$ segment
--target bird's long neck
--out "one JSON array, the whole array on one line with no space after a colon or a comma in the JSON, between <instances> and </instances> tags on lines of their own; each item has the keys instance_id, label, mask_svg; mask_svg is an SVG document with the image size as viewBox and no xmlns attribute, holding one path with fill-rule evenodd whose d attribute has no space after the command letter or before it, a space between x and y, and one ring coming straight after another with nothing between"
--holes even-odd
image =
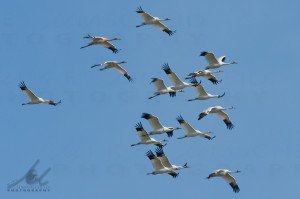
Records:
<instances>
[{"instance_id":1,"label":"bird's long neck","mask_svg":"<svg viewBox=\"0 0 300 199\"><path fill-rule=\"evenodd\" d=\"M217 71L211 72L211 74L216 73L222 72L224 71L219 71L221 70Z\"/></svg>"},{"instance_id":2,"label":"bird's long neck","mask_svg":"<svg viewBox=\"0 0 300 199\"><path fill-rule=\"evenodd\" d=\"M241 171L236 170L238 171L230 171L227 173L239 173Z\"/></svg>"},{"instance_id":3,"label":"bird's long neck","mask_svg":"<svg viewBox=\"0 0 300 199\"><path fill-rule=\"evenodd\" d=\"M118 38L114 38L113 39L109 39L106 41L120 40Z\"/></svg>"}]
</instances>

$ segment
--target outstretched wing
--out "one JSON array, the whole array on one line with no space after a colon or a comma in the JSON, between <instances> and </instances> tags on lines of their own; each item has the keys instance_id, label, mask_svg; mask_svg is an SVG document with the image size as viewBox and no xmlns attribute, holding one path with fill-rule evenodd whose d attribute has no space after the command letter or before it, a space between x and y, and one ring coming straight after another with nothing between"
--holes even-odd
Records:
<instances>
[{"instance_id":1,"label":"outstretched wing","mask_svg":"<svg viewBox=\"0 0 300 199\"><path fill-rule=\"evenodd\" d=\"M223 80L218 81L215 76L209 73L208 75L205 75L205 78L212 82L213 84L217 84L221 82Z\"/></svg>"},{"instance_id":2,"label":"outstretched wing","mask_svg":"<svg viewBox=\"0 0 300 199\"><path fill-rule=\"evenodd\" d=\"M150 24L152 25L167 33L170 37L171 36L177 31L172 31L166 26L160 22L158 21L154 22L156 23Z\"/></svg>"},{"instance_id":3,"label":"outstretched wing","mask_svg":"<svg viewBox=\"0 0 300 199\"><path fill-rule=\"evenodd\" d=\"M164 169L165 168L162 164L160 160L155 156L151 150L149 150L146 154L151 161L153 168L156 170Z\"/></svg>"},{"instance_id":4,"label":"outstretched wing","mask_svg":"<svg viewBox=\"0 0 300 199\"><path fill-rule=\"evenodd\" d=\"M194 132L195 132L195 129L188 123L183 119L181 115L180 115L176 118L177 120L184 129L185 131L189 133Z\"/></svg>"},{"instance_id":5,"label":"outstretched wing","mask_svg":"<svg viewBox=\"0 0 300 199\"><path fill-rule=\"evenodd\" d=\"M145 141L150 140L150 138L148 134L144 129L140 121L139 123L137 123L135 127L138 135L140 137L141 141Z\"/></svg>"},{"instance_id":6,"label":"outstretched wing","mask_svg":"<svg viewBox=\"0 0 300 199\"><path fill-rule=\"evenodd\" d=\"M146 113L143 113L141 117L148 120L148 121L153 129L158 129L163 128L162 124L161 124L156 116Z\"/></svg>"},{"instance_id":7,"label":"outstretched wing","mask_svg":"<svg viewBox=\"0 0 300 199\"><path fill-rule=\"evenodd\" d=\"M228 129L230 129L231 130L234 126L230 120L228 115L224 112L223 111L219 111L216 113L221 119L222 117L222 119L226 125Z\"/></svg>"},{"instance_id":8,"label":"outstretched wing","mask_svg":"<svg viewBox=\"0 0 300 199\"><path fill-rule=\"evenodd\" d=\"M157 156L163 165L168 168L172 168L172 166L169 161L167 157L165 155L163 151L163 147L157 147L155 151L157 155Z\"/></svg>"},{"instance_id":9,"label":"outstretched wing","mask_svg":"<svg viewBox=\"0 0 300 199\"><path fill-rule=\"evenodd\" d=\"M202 119L204 117L208 114L209 114L213 107L211 107L205 110L201 113L200 112L198 120Z\"/></svg>"},{"instance_id":10,"label":"outstretched wing","mask_svg":"<svg viewBox=\"0 0 300 199\"><path fill-rule=\"evenodd\" d=\"M118 53L119 50L112 44L110 42L106 41L102 42L101 41L101 45L102 45L107 48L113 51L113 53Z\"/></svg>"},{"instance_id":11,"label":"outstretched wing","mask_svg":"<svg viewBox=\"0 0 300 199\"><path fill-rule=\"evenodd\" d=\"M140 16L146 21L149 21L154 19L154 17L147 13L143 11L142 7L140 7L142 6L138 7L136 11L139 15Z\"/></svg>"},{"instance_id":12,"label":"outstretched wing","mask_svg":"<svg viewBox=\"0 0 300 199\"><path fill-rule=\"evenodd\" d=\"M27 88L24 82L25 81L21 81L19 85L19 86L21 89L27 96L31 101L38 100L38 98L32 91Z\"/></svg>"},{"instance_id":13,"label":"outstretched wing","mask_svg":"<svg viewBox=\"0 0 300 199\"><path fill-rule=\"evenodd\" d=\"M150 83L154 83L155 86L158 91L160 90L167 89L167 87L165 85L163 80L158 78L152 78L152 82Z\"/></svg>"},{"instance_id":14,"label":"outstretched wing","mask_svg":"<svg viewBox=\"0 0 300 199\"><path fill-rule=\"evenodd\" d=\"M113 67L122 74L130 81L132 81L132 79L125 69L124 69L119 65L118 64L115 66Z\"/></svg>"},{"instance_id":15,"label":"outstretched wing","mask_svg":"<svg viewBox=\"0 0 300 199\"><path fill-rule=\"evenodd\" d=\"M202 85L200 83L202 82L197 82L196 78L194 77L192 77L190 81L193 85L195 90L199 96L206 95L207 95L207 93L204 89Z\"/></svg>"},{"instance_id":16,"label":"outstretched wing","mask_svg":"<svg viewBox=\"0 0 300 199\"><path fill-rule=\"evenodd\" d=\"M240 190L236 182L234 177L229 174L227 174L224 176L221 177L226 180L233 189L234 192L237 193L240 191Z\"/></svg>"},{"instance_id":17,"label":"outstretched wing","mask_svg":"<svg viewBox=\"0 0 300 199\"><path fill-rule=\"evenodd\" d=\"M205 52L201 52L200 56L205 56L206 59L210 65L214 65L219 63L214 54L214 53L203 51Z\"/></svg>"},{"instance_id":18,"label":"outstretched wing","mask_svg":"<svg viewBox=\"0 0 300 199\"><path fill-rule=\"evenodd\" d=\"M171 80L174 85L180 85L180 84L182 85L183 83L178 77L170 68L168 64L169 63L164 63L166 64L163 64L162 68L168 76L170 80Z\"/></svg>"}]
</instances>

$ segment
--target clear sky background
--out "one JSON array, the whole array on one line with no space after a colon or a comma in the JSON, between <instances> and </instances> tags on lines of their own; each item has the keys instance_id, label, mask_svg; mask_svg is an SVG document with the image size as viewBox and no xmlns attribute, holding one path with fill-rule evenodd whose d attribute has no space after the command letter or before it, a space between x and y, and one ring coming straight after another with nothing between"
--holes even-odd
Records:
<instances>
[{"instance_id":1,"label":"clear sky background","mask_svg":"<svg viewBox=\"0 0 300 199\"><path fill-rule=\"evenodd\" d=\"M300 197L299 187L300 181L299 119L297 105L300 99L298 78L300 70L298 66L300 42L299 10L300 2L279 0L227 1L219 0L205 1L187 0L117 1L113 0L59 1L17 1L3 1L0 7L0 43L1 65L0 69L1 113L0 151L1 155L0 186L0 197L5 199L32 198L55 199L138 198L149 199L154 197L167 198L239 198L243 199L264 198L282 199L287 198L295 199ZM179 126L176 118L179 114L196 129L215 132L216 138L211 141L202 138L176 139L186 133L182 130L175 131L164 150L172 164L181 165L187 162L191 169L179 170L180 176L175 179L168 175L145 175L153 170L151 163L145 154L150 148L154 152L155 146L142 145L134 147L129 146L139 141L134 126L140 120L147 131L152 130L148 122L140 117L143 112L158 116L165 126ZM223 98L190 102L186 100L196 97L195 89L187 88L174 98L164 95L150 100L146 99L155 92L154 86L149 84L152 77L163 78L168 86L172 84L161 67L166 61L182 80L191 72L203 69L207 64L205 58L199 56L201 51L212 51L217 57L227 55L226 61L238 61L237 65L223 66L224 72L215 75L224 81L217 86L202 78L202 84L209 93L218 94L227 93ZM52 191L46 193L10 193L6 191L7 184L22 177L38 158L40 162L36 169L40 176L48 167L52 169L45 177ZM172 30L178 30L172 37L152 26L134 27L143 21L135 11L141 5L144 11L160 18L172 18L164 23ZM227 110L235 127L231 132L215 114L198 121L198 115L206 108L218 105L225 107L236 106L235 110ZM58 107L43 105L20 106L29 100L17 86L23 80L35 94L45 99L63 100ZM231 188L222 178L205 179L210 172L221 168L243 171L234 175L241 190L238 194L233 193ZM117 55L99 45L79 49L90 41L82 38L88 34L110 38L118 37L123 40L112 42L121 50ZM111 60L128 62L123 66L134 79L134 83L130 83L114 69L102 71L89 66ZM152 136L156 139L168 139L166 134Z\"/></svg>"}]
</instances>

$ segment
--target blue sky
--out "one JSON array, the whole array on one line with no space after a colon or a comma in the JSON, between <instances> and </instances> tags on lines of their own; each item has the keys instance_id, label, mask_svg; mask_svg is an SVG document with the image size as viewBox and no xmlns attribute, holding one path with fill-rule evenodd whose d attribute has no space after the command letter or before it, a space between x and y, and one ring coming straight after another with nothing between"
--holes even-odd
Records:
<instances>
[{"instance_id":1,"label":"blue sky","mask_svg":"<svg viewBox=\"0 0 300 199\"><path fill-rule=\"evenodd\" d=\"M91 1L29 1L5 1L0 8L0 39L1 63L0 74L2 95L0 148L2 160L0 174L0 197L9 199L21 198L42 199L63 198L153 198L153 195L168 198L258 198L299 198L298 189L300 174L298 119L296 105L299 101L300 95L295 87L298 83L298 54L300 45L299 10L300 3L296 1L246 1L188 1L136 1ZM154 169L145 154L149 149L154 150L154 146L129 146L139 141L134 126L140 120L147 131L151 130L150 125L139 116L144 112L158 116L165 126L179 126L176 118L179 114L196 129L215 132L216 138L211 141L199 138L177 139L186 133L182 130L176 131L163 150L173 164L182 165L187 162L192 168L179 171L178 179L173 179L168 175L147 176ZM168 86L172 84L161 67L166 61L182 80L188 73L203 69L208 63L199 55L201 51L212 51L217 56L227 55L227 61L238 61L237 65L223 66L224 73L216 74L223 82L216 86L201 78L202 84L209 93L216 94L227 93L223 98L190 102L186 100L197 96L193 88L186 88L184 93L178 93L174 99L166 95L148 100L155 90L150 83L152 77L163 78ZM45 193L10 193L6 191L7 184L22 177L39 158L37 172L40 176L47 168L52 170L43 178L48 181L52 191ZM147 26L136 28L143 20L134 12L139 5L153 16L172 19L164 23L177 33L172 37L153 27ZM227 110L235 127L232 131L227 130L223 122L215 114L198 121L198 114L206 108L218 105L226 107L235 106L235 110ZM22 79L35 94L45 99L62 100L62 104L56 107L45 105L20 106L29 100L17 86ZM208 173L220 168L243 171L234 175L242 191L235 195L225 181L218 178L206 180ZM88 34L110 38L118 37L123 40L113 42L121 51L116 55L101 46L93 46L83 49L78 49L89 42L82 38ZM123 65L135 81L131 84L115 70L100 71L89 66L111 60L128 62ZM165 139L166 135L156 135L154 139Z\"/></svg>"}]
</instances>

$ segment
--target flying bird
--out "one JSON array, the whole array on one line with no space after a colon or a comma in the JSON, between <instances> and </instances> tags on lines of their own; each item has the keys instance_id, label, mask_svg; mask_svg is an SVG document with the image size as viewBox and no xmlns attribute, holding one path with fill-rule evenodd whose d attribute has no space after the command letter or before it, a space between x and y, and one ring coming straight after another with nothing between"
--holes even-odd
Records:
<instances>
[{"instance_id":1,"label":"flying bird","mask_svg":"<svg viewBox=\"0 0 300 199\"><path fill-rule=\"evenodd\" d=\"M141 117L142 118L147 119L153 129L154 130L149 133L151 135L158 134L167 133L168 137L172 137L174 129L175 130L181 129L182 128L176 127L177 128L171 127L164 127L160 122L158 118L158 117L155 116L147 113L143 113Z\"/></svg>"},{"instance_id":2,"label":"flying bird","mask_svg":"<svg viewBox=\"0 0 300 199\"><path fill-rule=\"evenodd\" d=\"M147 99L151 99L155 97L160 95L169 93L170 97L174 97L176 96L176 92L183 92L182 90L178 90L178 91L171 88L173 87L166 87L166 85L165 85L163 80L158 78L152 78L152 82L151 80L150 84L153 83L157 90L158 91L153 94L155 95L150 97Z\"/></svg>"},{"instance_id":3,"label":"flying bird","mask_svg":"<svg viewBox=\"0 0 300 199\"><path fill-rule=\"evenodd\" d=\"M202 118L211 113L216 113L224 122L229 130L233 129L234 126L230 120L229 117L223 110L231 109L235 109L235 107L231 107L233 106L226 108L224 108L220 106L216 106L214 107L210 107L203 111L202 112L199 116L198 120L202 119Z\"/></svg>"},{"instance_id":4,"label":"flying bird","mask_svg":"<svg viewBox=\"0 0 300 199\"><path fill-rule=\"evenodd\" d=\"M212 177L221 177L228 182L231 187L232 187L233 191L233 192L238 193L240 190L239 186L238 186L234 177L229 174L232 173L237 173L241 172L239 170L235 171L230 171L226 169L219 169L217 170L210 174L208 174L210 175L206 178L209 179Z\"/></svg>"},{"instance_id":5,"label":"flying bird","mask_svg":"<svg viewBox=\"0 0 300 199\"><path fill-rule=\"evenodd\" d=\"M27 103L23 103L22 105L33 104L38 104L43 103L56 106L57 105L62 102L61 101L61 99L59 102L55 102L51 100L45 100L41 98L36 96L32 91L27 88L24 82L25 81L21 81L19 85L19 86L21 89L31 101Z\"/></svg>"},{"instance_id":6,"label":"flying bird","mask_svg":"<svg viewBox=\"0 0 300 199\"><path fill-rule=\"evenodd\" d=\"M202 133L201 131L197 130L196 130L188 123L183 119L181 115L180 115L176 118L179 123L187 133L187 134L182 137L177 138L180 139L181 139L189 137L197 137L195 136L203 137L210 140L214 139L217 136L214 136L212 137L207 134L212 133L211 131L205 132L207 133Z\"/></svg>"},{"instance_id":7,"label":"flying bird","mask_svg":"<svg viewBox=\"0 0 300 199\"><path fill-rule=\"evenodd\" d=\"M205 57L209 64L210 65L205 68L206 69L211 69L209 68L213 69L218 68L224 65L237 64L237 62L233 61L234 62L226 63L224 62L226 57L224 56L222 56L218 58L215 57L214 53L204 51L202 52L201 52L200 56L205 56Z\"/></svg>"},{"instance_id":8,"label":"flying bird","mask_svg":"<svg viewBox=\"0 0 300 199\"><path fill-rule=\"evenodd\" d=\"M137 7L139 8L135 11L144 19L144 22L141 24L136 26L136 27L140 27L146 25L152 25L167 33L170 37L171 36L177 31L171 31L168 27L161 23L161 21L165 21L170 20L169 18L161 19L154 17L147 13L145 13L141 7Z\"/></svg>"},{"instance_id":9,"label":"flying bird","mask_svg":"<svg viewBox=\"0 0 300 199\"><path fill-rule=\"evenodd\" d=\"M100 69L100 71L107 69L112 68L116 69L118 71L128 79L128 81L133 81L131 77L127 72L126 70L122 68L119 64L128 63L124 61L120 62L114 61L108 61L106 62L105 62L98 64L92 66L91 68L98 66L105 65L104 68Z\"/></svg>"},{"instance_id":10,"label":"flying bird","mask_svg":"<svg viewBox=\"0 0 300 199\"><path fill-rule=\"evenodd\" d=\"M199 96L193 99L189 99L188 101L201 100L205 100L213 98L221 98L225 95L225 91L222 95L213 95L206 92L201 84L201 80L200 82L197 82L196 78L195 77L191 78L191 83L193 84L194 88L198 95Z\"/></svg>"},{"instance_id":11,"label":"flying bird","mask_svg":"<svg viewBox=\"0 0 300 199\"><path fill-rule=\"evenodd\" d=\"M174 86L169 87L174 90L181 90L186 87L193 86L193 84L187 83L180 80L176 74L176 73L173 72L170 68L168 64L169 63L165 63L162 67L162 68L168 76L170 80L171 80L174 85Z\"/></svg>"},{"instance_id":12,"label":"flying bird","mask_svg":"<svg viewBox=\"0 0 300 199\"><path fill-rule=\"evenodd\" d=\"M137 123L135 127L138 135L141 141L136 144L132 144L131 146L134 146L142 144L151 144L162 147L163 146L162 142L166 142L168 140L162 140L158 141L152 138L150 138L148 134L144 129L140 121L139 123Z\"/></svg>"},{"instance_id":13,"label":"flying bird","mask_svg":"<svg viewBox=\"0 0 300 199\"><path fill-rule=\"evenodd\" d=\"M179 170L185 168L190 168L189 165L188 167L186 162L183 166L179 166L173 165L171 164L168 159L165 155L163 151L163 147L157 147L155 151L157 155L157 157L161 162L163 165L164 166L170 169L175 170Z\"/></svg>"},{"instance_id":14,"label":"flying bird","mask_svg":"<svg viewBox=\"0 0 300 199\"><path fill-rule=\"evenodd\" d=\"M211 74L215 73L224 72L220 70L212 72L208 70L200 70L202 71L197 71L189 74L187 75L192 77L187 77L184 79L190 79L194 77L201 76L202 76L210 81L214 84L217 84L222 82L222 80L217 80L217 78L213 75Z\"/></svg>"},{"instance_id":15,"label":"flying bird","mask_svg":"<svg viewBox=\"0 0 300 199\"><path fill-rule=\"evenodd\" d=\"M160 160L155 156L151 150L149 150L146 154L150 160L154 169L156 169L153 172L149 173L146 174L148 175L152 174L153 175L166 173L170 175L174 178L176 178L177 177L179 173L177 173L172 169L170 169L164 166Z\"/></svg>"},{"instance_id":16,"label":"flying bird","mask_svg":"<svg viewBox=\"0 0 300 199\"><path fill-rule=\"evenodd\" d=\"M82 46L81 49L84 48L85 48L92 45L100 44L109 49L112 50L113 53L118 53L119 51L114 45L109 42L110 41L116 40L120 40L120 38L116 38L110 39L103 37L92 36L89 35L83 38L87 38L92 40L92 42L91 42L87 45L86 46Z\"/></svg>"}]
</instances>

